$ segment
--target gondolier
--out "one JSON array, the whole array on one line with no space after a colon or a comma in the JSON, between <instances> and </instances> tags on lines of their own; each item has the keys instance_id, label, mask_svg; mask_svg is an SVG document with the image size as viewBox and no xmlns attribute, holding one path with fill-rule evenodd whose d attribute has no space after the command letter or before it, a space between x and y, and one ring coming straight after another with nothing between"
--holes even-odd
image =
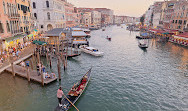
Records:
<instances>
[{"instance_id":1,"label":"gondolier","mask_svg":"<svg viewBox=\"0 0 188 111\"><path fill-rule=\"evenodd\" d=\"M83 93L85 89L86 88L91 76L91 69L93 68L90 68L88 72L85 74L83 76L80 80L80 81L75 84L74 85L71 89L67 95L63 95L64 97L60 104L63 104L59 106L64 106L62 107L57 106L55 110L56 111L68 111L71 106L74 106L75 107L77 111L79 111L79 109L74 105ZM59 98L58 100L60 100Z\"/></svg>"},{"instance_id":2,"label":"gondolier","mask_svg":"<svg viewBox=\"0 0 188 111\"><path fill-rule=\"evenodd\" d=\"M59 103L59 107L62 107L61 100L62 102L62 97L64 94L61 88L61 85L57 91L57 96Z\"/></svg>"}]
</instances>

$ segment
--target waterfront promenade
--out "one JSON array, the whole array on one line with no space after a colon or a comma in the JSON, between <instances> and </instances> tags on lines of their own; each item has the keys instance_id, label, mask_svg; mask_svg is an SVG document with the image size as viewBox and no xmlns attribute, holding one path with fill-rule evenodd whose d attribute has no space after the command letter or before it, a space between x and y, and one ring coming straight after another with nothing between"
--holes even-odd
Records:
<instances>
[{"instance_id":1,"label":"waterfront promenade","mask_svg":"<svg viewBox=\"0 0 188 111\"><path fill-rule=\"evenodd\" d=\"M32 45L31 46L24 48L19 55L19 57L14 57L13 59L13 63L14 65L17 64L26 59L33 55L33 54L35 47L36 46ZM8 58L6 61L5 60L3 64L0 64L0 73L2 73L4 71L6 71L4 70L11 66L10 60Z\"/></svg>"}]
</instances>

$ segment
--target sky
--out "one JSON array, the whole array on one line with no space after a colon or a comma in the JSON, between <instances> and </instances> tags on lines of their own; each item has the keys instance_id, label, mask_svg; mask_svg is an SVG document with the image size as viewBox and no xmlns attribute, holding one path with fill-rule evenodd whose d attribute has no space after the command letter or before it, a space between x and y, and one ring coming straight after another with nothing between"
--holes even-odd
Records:
<instances>
[{"instance_id":1,"label":"sky","mask_svg":"<svg viewBox=\"0 0 188 111\"><path fill-rule=\"evenodd\" d=\"M114 14L117 15L123 15L139 17L143 14L145 13L145 12L149 7L149 6L153 4L156 0L67 0L67 1L71 3L77 7L81 7L96 8L94 7L99 8L109 8L113 10L114 10ZM163 0L157 0L158 1L165 1Z\"/></svg>"}]
</instances>

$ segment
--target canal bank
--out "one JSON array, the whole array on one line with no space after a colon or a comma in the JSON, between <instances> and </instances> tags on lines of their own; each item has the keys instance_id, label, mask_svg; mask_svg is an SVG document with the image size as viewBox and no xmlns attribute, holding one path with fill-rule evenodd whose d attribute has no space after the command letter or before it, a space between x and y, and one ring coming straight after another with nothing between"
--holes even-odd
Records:
<instances>
[{"instance_id":1,"label":"canal bank","mask_svg":"<svg viewBox=\"0 0 188 111\"><path fill-rule=\"evenodd\" d=\"M188 103L188 78L183 75L188 72L188 49L171 43L160 43L155 41L155 39L151 40L147 51L144 51L138 47L138 42L134 37L138 34L134 32L131 33L124 28L114 26L112 27L107 27L106 31L98 30L91 32L91 38L89 39L90 45L99 49L104 52L104 57L96 57L83 53L78 57L68 60L68 70L62 73L62 78L61 82L56 82L49 85L50 86L43 87L39 84L33 83L28 83L27 80L18 77L12 78L9 74L3 73L0 77L0 98L2 98L0 102L0 110L7 111L53 111L57 104L56 92L59 85L62 85L64 93L67 93L75 82L77 82L88 69L93 65L91 80L82 96L76 104L76 105L80 111L115 111L113 110L122 111L128 110L134 111L143 110L186 110ZM53 71L57 74L56 61L54 58L52 62L53 66ZM106 40L106 36L112 37L111 41ZM43 61L44 65L46 63L44 59ZM73 107L71 111L75 110Z\"/></svg>"}]
</instances>

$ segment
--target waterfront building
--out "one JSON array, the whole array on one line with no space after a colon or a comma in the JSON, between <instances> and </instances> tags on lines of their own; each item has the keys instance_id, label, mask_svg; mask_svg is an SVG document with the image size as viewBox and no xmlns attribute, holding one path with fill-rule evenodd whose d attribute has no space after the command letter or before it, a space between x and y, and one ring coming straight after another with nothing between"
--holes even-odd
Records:
<instances>
[{"instance_id":1,"label":"waterfront building","mask_svg":"<svg viewBox=\"0 0 188 111\"><path fill-rule=\"evenodd\" d=\"M66 1L65 2L65 9L66 23L66 27L73 27L77 25L75 25L74 14L74 5Z\"/></svg>"},{"instance_id":2,"label":"waterfront building","mask_svg":"<svg viewBox=\"0 0 188 111\"><path fill-rule=\"evenodd\" d=\"M84 13L83 14L83 22L84 26L89 28L91 25L91 12L86 12Z\"/></svg>"},{"instance_id":3,"label":"waterfront building","mask_svg":"<svg viewBox=\"0 0 188 111\"><path fill-rule=\"evenodd\" d=\"M31 0L32 13L33 17L34 18L36 22L35 22L34 26L38 27L39 30L43 32L50 30L54 28L65 28L66 26L66 21L65 8L65 4L66 2L62 0Z\"/></svg>"},{"instance_id":4,"label":"waterfront building","mask_svg":"<svg viewBox=\"0 0 188 111\"><path fill-rule=\"evenodd\" d=\"M30 0L16 0L18 11L18 12L20 16L20 29L23 33L30 34L30 33L33 28L31 24L31 13Z\"/></svg>"},{"instance_id":5,"label":"waterfront building","mask_svg":"<svg viewBox=\"0 0 188 111\"><path fill-rule=\"evenodd\" d=\"M100 12L101 14L102 19L101 17L102 26L107 25L113 24L113 19L114 11L110 9L104 8L96 8L93 10Z\"/></svg>"},{"instance_id":6,"label":"waterfront building","mask_svg":"<svg viewBox=\"0 0 188 111\"><path fill-rule=\"evenodd\" d=\"M153 22L152 20L153 24L152 22L153 28L161 27L160 26L160 20L162 8L163 2L156 2L154 3L153 14Z\"/></svg>"},{"instance_id":7,"label":"waterfront building","mask_svg":"<svg viewBox=\"0 0 188 111\"><path fill-rule=\"evenodd\" d=\"M92 11L91 14L91 24L99 28L101 27L101 13L97 11Z\"/></svg>"},{"instance_id":8,"label":"waterfront building","mask_svg":"<svg viewBox=\"0 0 188 111\"><path fill-rule=\"evenodd\" d=\"M184 29L188 27L187 25L188 19L188 1L186 0L181 0L177 2L176 1L174 8L174 12L172 17L171 28L172 29L183 31Z\"/></svg>"},{"instance_id":9,"label":"waterfront building","mask_svg":"<svg viewBox=\"0 0 188 111\"><path fill-rule=\"evenodd\" d=\"M114 22L115 20L115 24L121 24L122 22L122 17L118 16L115 16L114 20L115 18Z\"/></svg>"},{"instance_id":10,"label":"waterfront building","mask_svg":"<svg viewBox=\"0 0 188 111\"><path fill-rule=\"evenodd\" d=\"M18 12L17 3L13 0L1 0L0 3L0 48L1 46L0 50L8 49L9 46L13 46L15 44L13 40L17 38L16 36L23 33L21 32L20 27L20 14Z\"/></svg>"},{"instance_id":11,"label":"waterfront building","mask_svg":"<svg viewBox=\"0 0 188 111\"><path fill-rule=\"evenodd\" d=\"M145 19L144 24L147 26L151 26L152 25L153 15L153 10L154 6L152 4L148 9L145 14Z\"/></svg>"},{"instance_id":12,"label":"waterfront building","mask_svg":"<svg viewBox=\"0 0 188 111\"><path fill-rule=\"evenodd\" d=\"M170 1L166 1L163 3L162 10L161 19L163 26L163 28L170 29L171 27L172 20L172 16L174 12L174 6L176 2L176 0L172 0Z\"/></svg>"},{"instance_id":13,"label":"waterfront building","mask_svg":"<svg viewBox=\"0 0 188 111\"><path fill-rule=\"evenodd\" d=\"M74 20L75 26L80 26L81 16L81 12L80 14L75 6L74 8Z\"/></svg>"}]
</instances>

